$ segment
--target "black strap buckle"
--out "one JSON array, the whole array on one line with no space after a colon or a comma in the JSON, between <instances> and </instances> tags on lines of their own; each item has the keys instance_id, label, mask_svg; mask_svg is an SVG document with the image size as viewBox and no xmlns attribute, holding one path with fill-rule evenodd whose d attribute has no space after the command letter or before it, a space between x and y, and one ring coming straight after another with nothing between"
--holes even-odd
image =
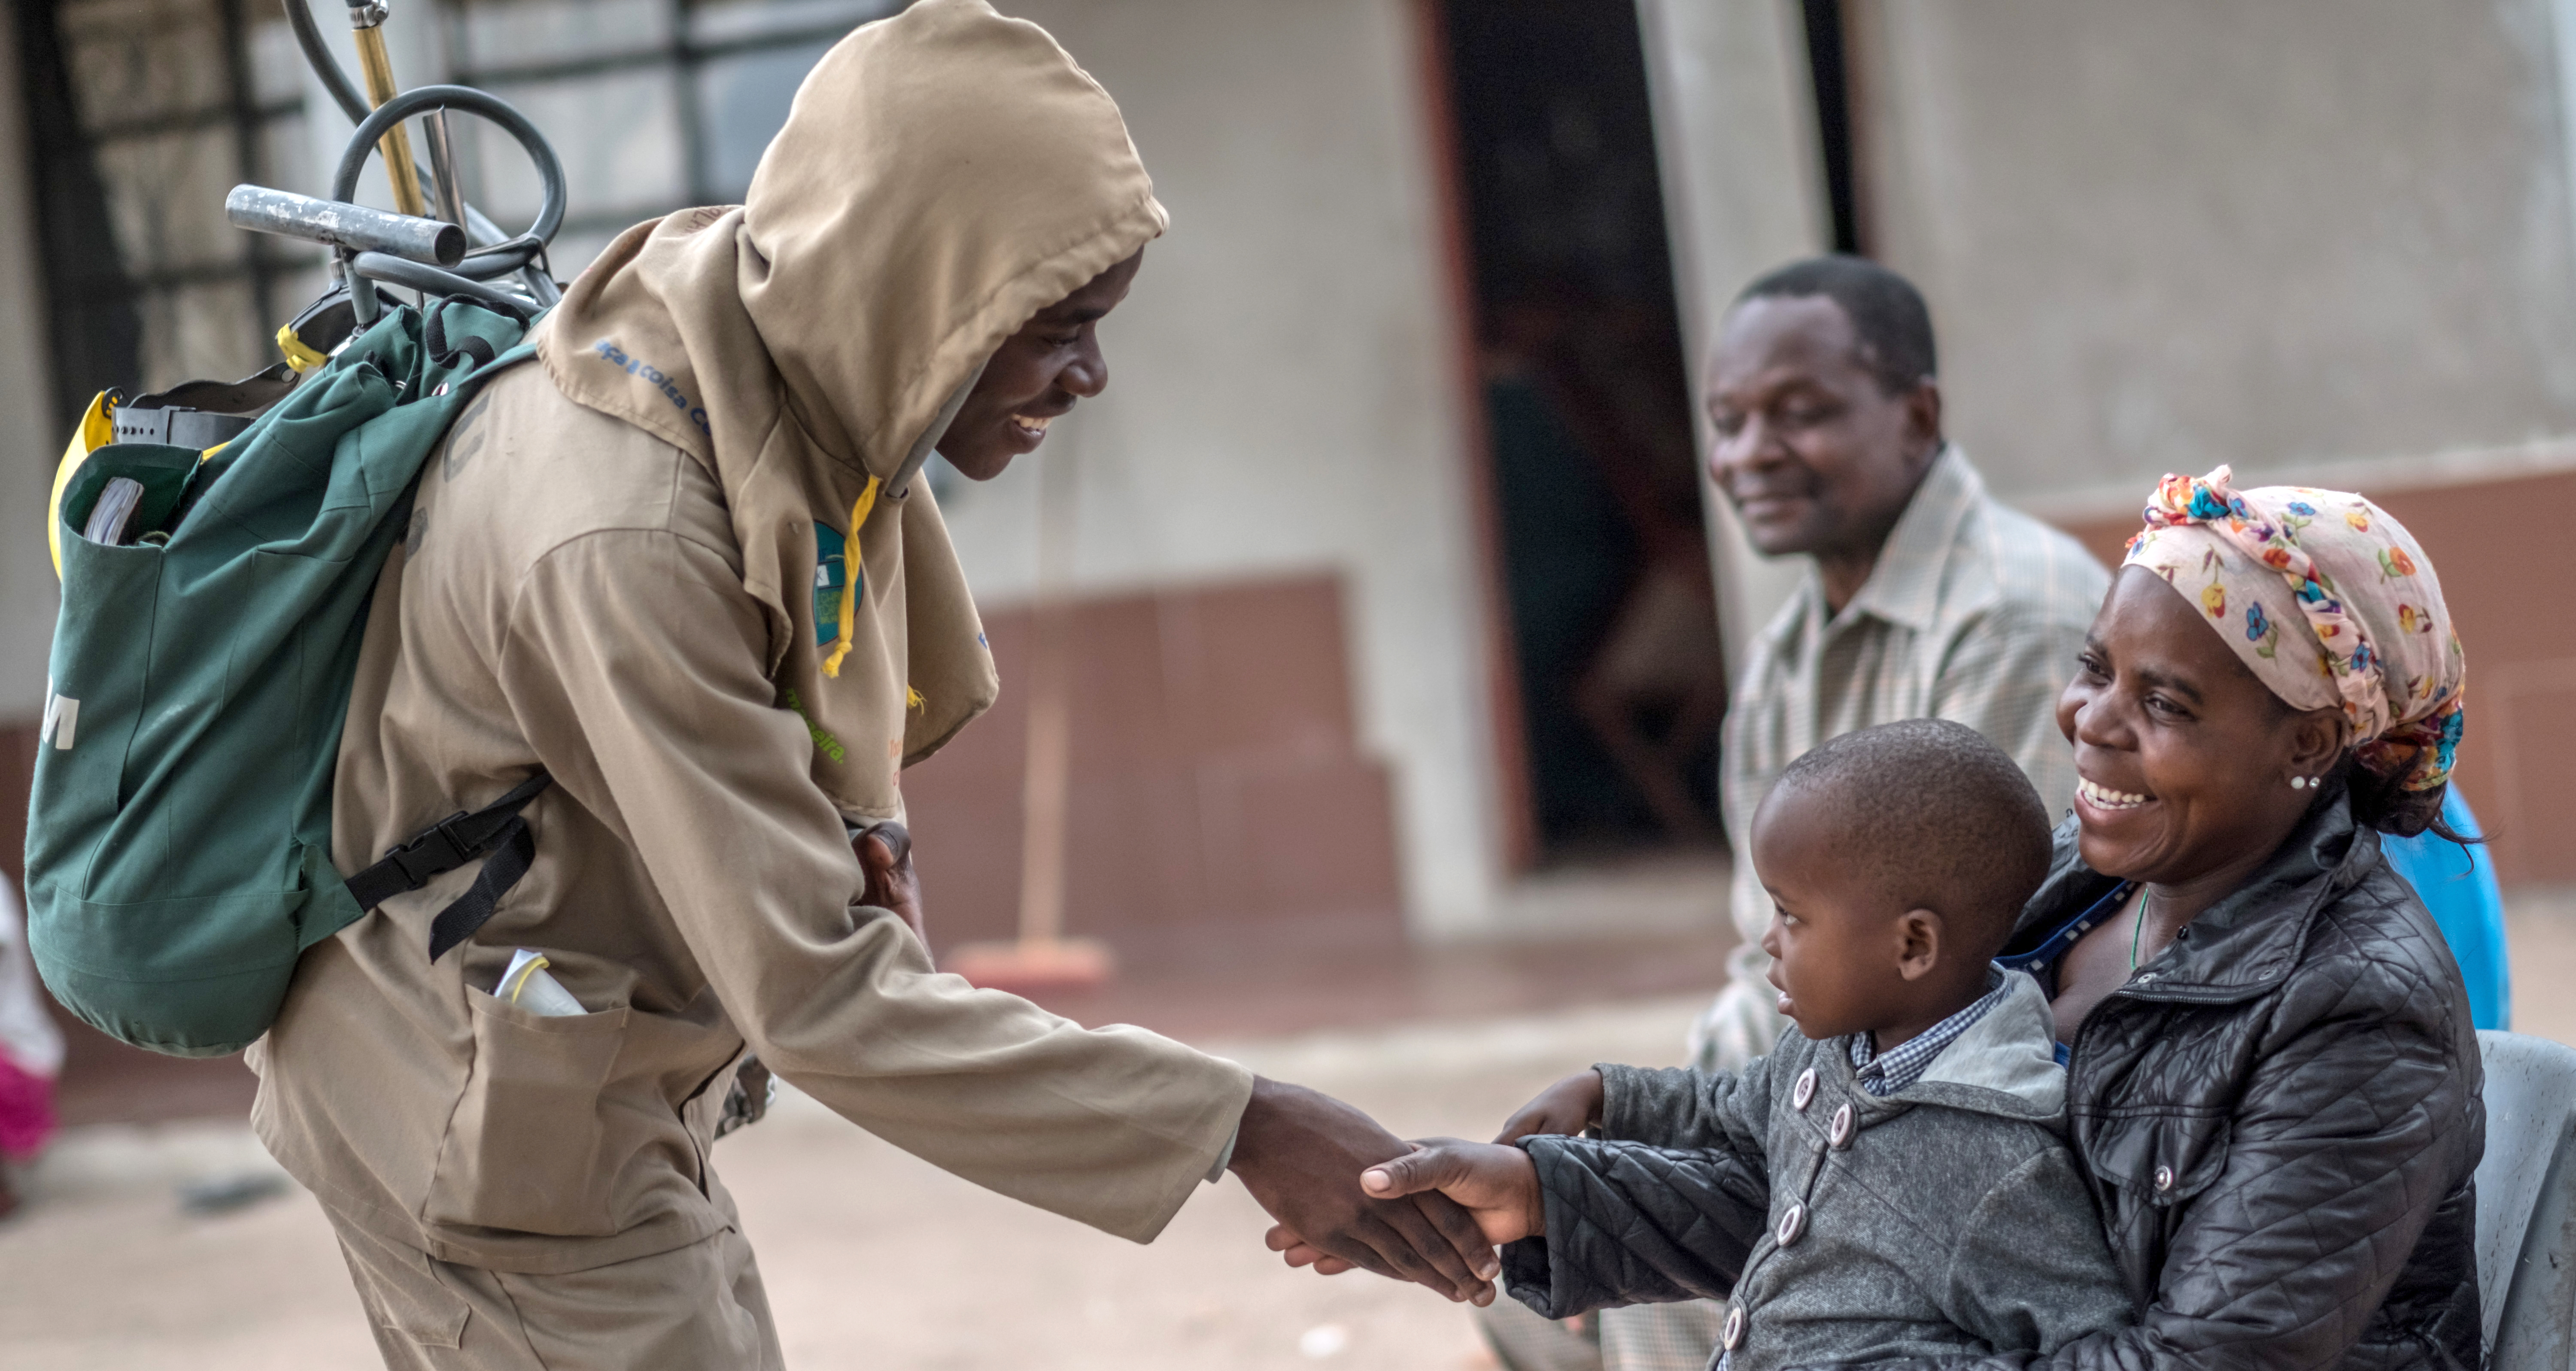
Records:
<instances>
[{"instance_id":1,"label":"black strap buckle","mask_svg":"<svg viewBox=\"0 0 2576 1371\"><path fill-rule=\"evenodd\" d=\"M479 846L459 831L459 822L470 817L470 811L460 810L407 841L388 850L378 864L398 868L408 883L406 889L416 890L438 875L462 865L479 854Z\"/></svg>"},{"instance_id":2,"label":"black strap buckle","mask_svg":"<svg viewBox=\"0 0 2576 1371\"><path fill-rule=\"evenodd\" d=\"M541 771L481 809L455 812L387 851L378 862L347 878L345 882L361 908L371 910L391 897L420 889L436 877L484 856L510 837L519 812L552 782L548 774Z\"/></svg>"}]
</instances>

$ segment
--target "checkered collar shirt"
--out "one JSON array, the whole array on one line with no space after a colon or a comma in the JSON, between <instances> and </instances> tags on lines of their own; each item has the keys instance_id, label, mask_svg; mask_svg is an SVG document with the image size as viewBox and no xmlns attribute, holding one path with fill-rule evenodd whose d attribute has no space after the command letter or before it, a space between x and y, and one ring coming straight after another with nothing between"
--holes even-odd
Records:
<instances>
[{"instance_id":1,"label":"checkered collar shirt","mask_svg":"<svg viewBox=\"0 0 2576 1371\"><path fill-rule=\"evenodd\" d=\"M1870 1032L1857 1033L1848 1038L1850 1058L1860 1087L1875 1098L1895 1095L1918 1081L1941 1052L2002 1002L2008 988L2005 971L1990 966L1987 993L1916 1037L1883 1054L1875 1052Z\"/></svg>"}]
</instances>

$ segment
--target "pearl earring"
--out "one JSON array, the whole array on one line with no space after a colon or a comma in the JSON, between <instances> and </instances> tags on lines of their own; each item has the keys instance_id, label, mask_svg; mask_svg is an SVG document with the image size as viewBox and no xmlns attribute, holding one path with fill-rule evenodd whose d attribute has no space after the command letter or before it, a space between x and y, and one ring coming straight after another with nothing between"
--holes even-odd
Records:
<instances>
[{"instance_id":1,"label":"pearl earring","mask_svg":"<svg viewBox=\"0 0 2576 1371\"><path fill-rule=\"evenodd\" d=\"M2312 783L2309 778L2302 776L2292 776L2289 782L2291 788L2301 790L2309 788Z\"/></svg>"}]
</instances>

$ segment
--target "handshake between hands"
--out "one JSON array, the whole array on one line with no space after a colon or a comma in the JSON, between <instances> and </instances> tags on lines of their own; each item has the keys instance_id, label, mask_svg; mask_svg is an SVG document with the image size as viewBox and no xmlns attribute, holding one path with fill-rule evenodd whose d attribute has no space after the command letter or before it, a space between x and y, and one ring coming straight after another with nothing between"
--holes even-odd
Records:
<instances>
[{"instance_id":1,"label":"handshake between hands","mask_svg":"<svg viewBox=\"0 0 2576 1371\"><path fill-rule=\"evenodd\" d=\"M1538 1230L1536 1177L1520 1149L1437 1139L1408 1145L1347 1104L1302 1087L1258 1078L1240 1122L1230 1167L1276 1221L1267 1241L1291 1263L1334 1275L1355 1267L1422 1284L1456 1301L1489 1306L1500 1266L1493 1247ZM905 828L889 821L852 836L865 879L861 902L891 910L927 942L919 885ZM1503 1141L1531 1133L1579 1133L1599 1111L1601 1088L1598 1073L1588 1071L1550 1088L1506 1124ZM1518 1164L1518 1190L1507 1175Z\"/></svg>"},{"instance_id":2,"label":"handshake between hands","mask_svg":"<svg viewBox=\"0 0 2576 1371\"><path fill-rule=\"evenodd\" d=\"M1555 1083L1516 1112L1491 1144L1442 1137L1403 1143L1348 1106L1302 1088L1261 1080L1244 1118L1232 1167L1276 1222L1265 1242L1292 1266L1310 1266L1325 1276L1360 1268L1426 1285L1456 1301L1489 1306L1500 1267L1496 1246L1544 1233L1544 1208L1534 1166L1514 1140L1536 1134L1574 1135L1598 1122L1604 1093L1600 1073L1588 1069ZM1359 1160L1361 1197L1348 1195L1346 1171L1336 1175L1329 1168Z\"/></svg>"},{"instance_id":3,"label":"handshake between hands","mask_svg":"<svg viewBox=\"0 0 2576 1371\"><path fill-rule=\"evenodd\" d=\"M1258 1078L1240 1123L1230 1167L1275 1221L1267 1242L1293 1265L1335 1275L1356 1267L1424 1285L1456 1301L1490 1305L1500 1265L1494 1247L1539 1232L1543 1222L1534 1170L1519 1148L1441 1139L1406 1144L1349 1105L1303 1087ZM927 941L908 835L900 824L882 823L852 837L866 880L861 902L892 910ZM1507 1122L1499 1144L1530 1133L1579 1133L1597 1117L1601 1100L1600 1075L1589 1070L1552 1086Z\"/></svg>"}]
</instances>

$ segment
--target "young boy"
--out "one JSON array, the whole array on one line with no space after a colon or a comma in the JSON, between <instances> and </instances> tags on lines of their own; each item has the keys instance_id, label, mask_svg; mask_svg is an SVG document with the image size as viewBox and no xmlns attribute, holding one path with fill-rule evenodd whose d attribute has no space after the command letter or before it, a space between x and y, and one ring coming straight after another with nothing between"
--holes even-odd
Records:
<instances>
[{"instance_id":1,"label":"young boy","mask_svg":"<svg viewBox=\"0 0 2576 1371\"><path fill-rule=\"evenodd\" d=\"M2050 862L2049 823L2037 794L2012 761L1971 728L1923 719L1841 735L1788 766L1752 821L1751 851L1777 912L1764 939L1781 1010L1802 1032L1736 1074L1603 1066L1551 1086L1505 1127L1509 1145L1440 1140L1363 1175L1379 1196L1437 1188L1471 1209L1503 1253L1509 1292L1554 1319L1614 1304L1731 1297L1717 1365L1728 1371L2000 1352L2050 1353L2080 1335L2131 1321L2133 1308L2064 1135L2065 1084L2048 1004L2034 980L1991 963ZM1727 1220L1759 1203L1767 1186L1768 1230L1731 1231Z\"/></svg>"}]
</instances>

